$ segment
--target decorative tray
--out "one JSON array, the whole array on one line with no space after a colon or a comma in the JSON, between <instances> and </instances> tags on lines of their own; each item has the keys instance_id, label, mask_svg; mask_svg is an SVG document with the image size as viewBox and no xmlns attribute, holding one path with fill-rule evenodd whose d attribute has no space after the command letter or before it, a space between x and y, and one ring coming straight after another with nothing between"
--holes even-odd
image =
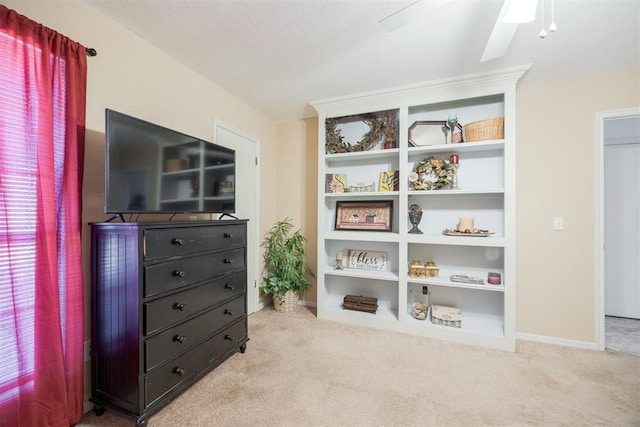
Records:
<instances>
[{"instance_id":1,"label":"decorative tray","mask_svg":"<svg viewBox=\"0 0 640 427\"><path fill-rule=\"evenodd\" d=\"M483 278L464 275L451 275L449 279L453 282L455 282L473 284L484 284L484 280L482 279Z\"/></svg>"},{"instance_id":2,"label":"decorative tray","mask_svg":"<svg viewBox=\"0 0 640 427\"><path fill-rule=\"evenodd\" d=\"M465 232L454 229L446 229L441 233L448 236L458 236L481 237L486 237L495 234L495 232L491 232L487 230L475 229L472 231Z\"/></svg>"}]
</instances>

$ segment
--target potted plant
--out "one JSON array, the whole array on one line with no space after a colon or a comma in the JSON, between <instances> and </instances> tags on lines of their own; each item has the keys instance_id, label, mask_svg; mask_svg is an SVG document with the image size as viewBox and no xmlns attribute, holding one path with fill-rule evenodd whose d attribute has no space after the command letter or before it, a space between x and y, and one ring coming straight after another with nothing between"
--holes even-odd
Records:
<instances>
[{"instance_id":1,"label":"potted plant","mask_svg":"<svg viewBox=\"0 0 640 427\"><path fill-rule=\"evenodd\" d=\"M275 311L284 312L293 311L296 307L300 293L306 290L311 286L307 276L315 277L304 261L305 250L304 246L305 238L299 229L292 233L293 225L289 217L283 220L277 221L265 235L264 240L261 245L264 249L264 271L266 275L263 279L261 287L264 292L273 296Z\"/></svg>"}]
</instances>

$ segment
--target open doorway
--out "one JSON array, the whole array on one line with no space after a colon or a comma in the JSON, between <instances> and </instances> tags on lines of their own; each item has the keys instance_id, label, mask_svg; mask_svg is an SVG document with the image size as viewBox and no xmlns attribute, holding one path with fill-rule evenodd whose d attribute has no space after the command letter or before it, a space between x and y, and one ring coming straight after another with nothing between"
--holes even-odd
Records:
<instances>
[{"instance_id":1,"label":"open doorway","mask_svg":"<svg viewBox=\"0 0 640 427\"><path fill-rule=\"evenodd\" d=\"M638 168L640 161L640 108L602 113L598 118L600 140L599 147L601 193L599 199L601 216L600 220L599 247L600 269L597 299L599 299L599 348L640 355L640 262L640 225L638 219L640 215L640 172Z\"/></svg>"}]
</instances>

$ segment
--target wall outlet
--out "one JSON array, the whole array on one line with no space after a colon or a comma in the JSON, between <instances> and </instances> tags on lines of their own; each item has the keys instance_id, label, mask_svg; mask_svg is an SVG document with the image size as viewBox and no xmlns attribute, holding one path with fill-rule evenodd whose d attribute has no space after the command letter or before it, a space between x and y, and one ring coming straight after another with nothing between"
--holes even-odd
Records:
<instances>
[{"instance_id":1,"label":"wall outlet","mask_svg":"<svg viewBox=\"0 0 640 427\"><path fill-rule=\"evenodd\" d=\"M84 343L84 361L89 361L91 358L91 342L90 340L86 340Z\"/></svg>"}]
</instances>

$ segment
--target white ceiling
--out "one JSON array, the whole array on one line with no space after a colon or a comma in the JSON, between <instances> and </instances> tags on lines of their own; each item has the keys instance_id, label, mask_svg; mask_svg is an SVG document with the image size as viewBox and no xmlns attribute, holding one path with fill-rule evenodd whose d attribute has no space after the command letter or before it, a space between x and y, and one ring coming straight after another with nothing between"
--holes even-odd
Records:
<instances>
[{"instance_id":1,"label":"white ceiling","mask_svg":"<svg viewBox=\"0 0 640 427\"><path fill-rule=\"evenodd\" d=\"M555 0L555 21L559 30L542 39L537 36L543 24L539 5L536 22L520 25L505 56L481 64L480 58L502 5L502 0L422 0L424 7L412 6L405 15L410 21L389 32L379 21L416 0L129 0L84 0L176 59L278 121L314 116L315 112L308 102L326 98L531 63L533 67L524 78L529 82L562 79L573 76L635 67L640 70L640 0ZM545 0L547 29L550 22L551 0Z\"/></svg>"}]
</instances>

